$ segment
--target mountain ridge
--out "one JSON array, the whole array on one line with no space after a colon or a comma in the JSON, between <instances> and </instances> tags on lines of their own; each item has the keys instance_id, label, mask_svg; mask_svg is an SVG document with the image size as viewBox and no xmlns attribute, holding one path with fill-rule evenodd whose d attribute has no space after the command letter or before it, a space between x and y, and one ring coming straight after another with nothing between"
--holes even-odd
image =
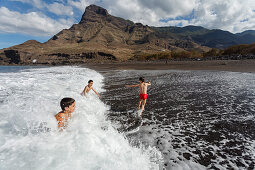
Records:
<instances>
[{"instance_id":1,"label":"mountain ridge","mask_svg":"<svg viewBox=\"0 0 255 170\"><path fill-rule=\"evenodd\" d=\"M27 41L25 43L0 50L0 63L3 64L30 64L35 62L39 64L67 64L84 63L94 61L99 62L107 60L111 62L116 60L121 61L125 61L138 55L148 53L153 53L177 51L190 51L205 52L210 50L210 48L224 48L233 45L238 45L238 42L244 43L249 42L255 42L255 39L251 35L247 41L247 34L241 35L236 35L226 31L218 30L211 30L198 26L174 27L152 27L121 18L110 15L106 9L95 5L89 5L86 9L79 23L72 25L69 29L65 29L53 36L45 43L41 43L33 40Z\"/></svg>"}]
</instances>

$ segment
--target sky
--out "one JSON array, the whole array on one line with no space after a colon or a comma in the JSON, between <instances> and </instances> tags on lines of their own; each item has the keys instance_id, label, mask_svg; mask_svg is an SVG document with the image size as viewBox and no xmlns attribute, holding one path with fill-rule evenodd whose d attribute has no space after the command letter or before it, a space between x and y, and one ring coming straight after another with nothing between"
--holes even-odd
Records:
<instances>
[{"instance_id":1,"label":"sky","mask_svg":"<svg viewBox=\"0 0 255 170\"><path fill-rule=\"evenodd\" d=\"M34 39L41 42L45 42L55 34L59 32L63 29L68 29L74 24L79 22L87 6L91 4L95 4L107 9L110 14L116 16L131 20L135 22L139 22L151 26L184 26L191 25L202 26L209 29L220 29L229 31L233 33L237 33L247 30L255 30L255 0L0 0L0 49L19 44L31 39Z\"/></svg>"}]
</instances>

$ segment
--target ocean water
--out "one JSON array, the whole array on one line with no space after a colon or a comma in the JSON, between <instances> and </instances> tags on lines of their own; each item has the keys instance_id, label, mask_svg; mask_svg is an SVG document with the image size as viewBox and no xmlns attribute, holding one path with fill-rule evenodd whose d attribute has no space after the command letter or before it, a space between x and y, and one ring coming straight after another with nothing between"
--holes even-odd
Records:
<instances>
[{"instance_id":1,"label":"ocean water","mask_svg":"<svg viewBox=\"0 0 255 170\"><path fill-rule=\"evenodd\" d=\"M183 170L214 169L225 170L229 169L238 170L255 170L255 74L251 73L226 72L218 71L175 71L171 70L167 71L129 70L131 71L113 71L102 72L105 78L104 102L111 107L108 114L108 119L111 120L117 129L122 132L134 131L126 136L134 146L141 142L145 145L154 146L161 152L164 159L164 168L168 170ZM149 81L151 81L152 86L148 88L148 98L143 117L144 121L138 131L136 126L140 126L140 122L136 119L139 93L139 88L125 88L124 84L137 84L139 76L143 76Z\"/></svg>"},{"instance_id":2,"label":"ocean water","mask_svg":"<svg viewBox=\"0 0 255 170\"><path fill-rule=\"evenodd\" d=\"M156 147L147 146L142 144L133 145L127 137L126 133L118 131L114 122L109 121L108 114L111 110L110 106L101 101L97 96L92 93L87 99L80 95L80 94L89 79L94 79L94 87L99 93L104 93L105 80L101 73L85 68L73 67L47 67L43 68L23 67L0 67L0 170L71 170L143 170L162 169L161 164L162 158L161 154ZM54 115L60 111L59 101L64 97L73 97L76 101L76 109L69 124L67 129L63 132L58 132L57 125Z\"/></svg>"}]
</instances>

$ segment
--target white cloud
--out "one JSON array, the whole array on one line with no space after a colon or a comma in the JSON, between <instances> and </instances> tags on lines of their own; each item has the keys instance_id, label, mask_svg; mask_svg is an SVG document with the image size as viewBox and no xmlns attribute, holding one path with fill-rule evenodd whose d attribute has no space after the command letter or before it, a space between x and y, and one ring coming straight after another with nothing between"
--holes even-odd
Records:
<instances>
[{"instance_id":1,"label":"white cloud","mask_svg":"<svg viewBox=\"0 0 255 170\"><path fill-rule=\"evenodd\" d=\"M201 0L195 10L195 18L191 21L189 22L192 24L199 25L210 28L218 28L226 30L233 32L240 32L247 29L247 28L251 29L255 29L255 14L253 11L255 8L255 1L253 0L224 0L226 1L220 0ZM242 22L246 20L248 20L246 22Z\"/></svg>"},{"instance_id":2,"label":"white cloud","mask_svg":"<svg viewBox=\"0 0 255 170\"><path fill-rule=\"evenodd\" d=\"M97 1L93 0L82 0L78 1L68 0L68 4L77 8L81 11L84 12L86 7L90 5L91 4L93 4Z\"/></svg>"},{"instance_id":3,"label":"white cloud","mask_svg":"<svg viewBox=\"0 0 255 170\"><path fill-rule=\"evenodd\" d=\"M43 2L43 0L9 0L12 1L16 1L20 2L27 3L31 4L37 8L41 9L45 7L46 3Z\"/></svg>"},{"instance_id":4,"label":"white cloud","mask_svg":"<svg viewBox=\"0 0 255 170\"><path fill-rule=\"evenodd\" d=\"M255 5L255 1L253 0L187 0L181 0L183 1L175 0L126 0L118 1L114 4L112 0L105 0L104 5L109 9L112 14L126 18L134 21L149 25L157 26L180 25L184 26L194 24L192 25L197 25L212 29L216 28L221 29L227 30L233 32L239 32L243 31L247 29L255 29L255 11L254 13ZM171 20L166 23L159 21L162 19L166 19L171 17ZM193 13L194 17L192 20L186 18Z\"/></svg>"},{"instance_id":5,"label":"white cloud","mask_svg":"<svg viewBox=\"0 0 255 170\"><path fill-rule=\"evenodd\" d=\"M189 15L196 6L196 0L181 0L183 1L175 0L123 0L119 1L113 0L102 0L104 1L96 0L82 0L76 1L72 0L68 0L68 4L69 4L79 9L83 12L86 7L91 4L96 4L105 8L109 11L110 14L137 22L140 22L144 24L151 25L155 26L165 24L159 21L162 19L172 18L184 15Z\"/></svg>"},{"instance_id":6,"label":"white cloud","mask_svg":"<svg viewBox=\"0 0 255 170\"><path fill-rule=\"evenodd\" d=\"M137 1L141 7L151 10L162 18L172 18L185 15L189 15L192 11L196 5L196 0L181 0L183 1L177 0L139 0Z\"/></svg>"},{"instance_id":7,"label":"white cloud","mask_svg":"<svg viewBox=\"0 0 255 170\"><path fill-rule=\"evenodd\" d=\"M42 9L47 9L48 11L57 15L60 15L73 16L74 13L73 10L72 6L68 5L69 6L65 6L63 3L63 1L60 1L49 4L44 2L43 0L11 0L13 1L17 1L30 4L39 9L44 10Z\"/></svg>"},{"instance_id":8,"label":"white cloud","mask_svg":"<svg viewBox=\"0 0 255 170\"><path fill-rule=\"evenodd\" d=\"M5 7L0 7L0 32L15 33L20 33L38 36L51 36L55 34L63 29L68 28L72 25L74 21L72 20L68 20L64 19L54 20L48 17L43 14L36 12L32 12L24 14L18 13L20 12L11 11Z\"/></svg>"},{"instance_id":9,"label":"white cloud","mask_svg":"<svg viewBox=\"0 0 255 170\"><path fill-rule=\"evenodd\" d=\"M58 15L62 15L73 16L74 12L73 14L73 8L69 6L66 6L60 3L56 3L55 1L55 3L47 5L46 7L47 7L49 11Z\"/></svg>"},{"instance_id":10,"label":"white cloud","mask_svg":"<svg viewBox=\"0 0 255 170\"><path fill-rule=\"evenodd\" d=\"M174 18L181 16L185 16L190 14L196 6L197 4L197 0L181 0L183 1L177 0L123 0L115 2L111 0L104 0L103 5L108 9L111 14L119 16L124 18L129 19L135 22L140 22L147 25L155 26L159 26L168 25L159 21L163 19Z\"/></svg>"},{"instance_id":11,"label":"white cloud","mask_svg":"<svg viewBox=\"0 0 255 170\"><path fill-rule=\"evenodd\" d=\"M87 3L88 2L84 0L78 1L76 1L68 0L68 4L77 8L82 11L85 11L85 8L89 5L91 4Z\"/></svg>"},{"instance_id":12,"label":"white cloud","mask_svg":"<svg viewBox=\"0 0 255 170\"><path fill-rule=\"evenodd\" d=\"M240 32L247 29L255 29L255 12L252 10L255 10L255 0L181 0L126 0L105 0L101 1L93 0L80 0L78 1L68 0L69 4L78 8L83 12L85 7L91 4L96 4L102 6L107 9L113 15L119 16L124 18L129 19L135 22L140 22L144 24L155 26L181 25L183 26L190 25L190 24L203 26L207 28L213 29L215 28L227 30L233 32ZM195 15L193 19L184 19L191 14ZM159 20L171 18L171 20L165 23Z\"/></svg>"},{"instance_id":13,"label":"white cloud","mask_svg":"<svg viewBox=\"0 0 255 170\"><path fill-rule=\"evenodd\" d=\"M48 4L41 0L15 0L28 3L32 3L36 8L46 8L50 11L58 15L62 15L71 16L75 11L71 10L71 8L79 9L79 14L84 11L87 6L91 4L95 4L106 8L110 14L137 22L140 22L147 25L156 26L173 26L180 25L184 26L189 25L197 25L212 29L221 29L233 32L240 32L249 29L255 29L255 0L180 0L109 0L76 0L58 1L58 3ZM168 22L161 22L162 19L169 20ZM61 4L65 2L65 5Z\"/></svg>"}]
</instances>

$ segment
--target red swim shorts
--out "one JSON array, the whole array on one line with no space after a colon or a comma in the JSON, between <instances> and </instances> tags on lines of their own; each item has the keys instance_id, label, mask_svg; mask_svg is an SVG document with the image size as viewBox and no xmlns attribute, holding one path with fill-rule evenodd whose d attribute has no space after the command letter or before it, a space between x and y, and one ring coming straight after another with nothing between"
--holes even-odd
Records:
<instances>
[{"instance_id":1,"label":"red swim shorts","mask_svg":"<svg viewBox=\"0 0 255 170\"><path fill-rule=\"evenodd\" d=\"M139 98L142 100L146 100L147 98L147 94L140 94Z\"/></svg>"}]
</instances>

